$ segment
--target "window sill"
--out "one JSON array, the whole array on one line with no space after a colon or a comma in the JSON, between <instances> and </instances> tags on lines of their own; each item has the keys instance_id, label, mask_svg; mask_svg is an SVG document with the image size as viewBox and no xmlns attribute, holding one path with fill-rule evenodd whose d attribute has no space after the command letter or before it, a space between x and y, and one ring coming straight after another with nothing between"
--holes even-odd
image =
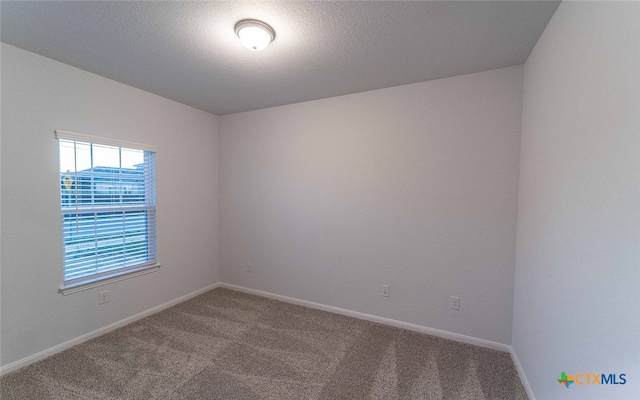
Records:
<instances>
[{"instance_id":1,"label":"window sill","mask_svg":"<svg viewBox=\"0 0 640 400\"><path fill-rule=\"evenodd\" d=\"M66 296L67 295L116 282L155 272L160 268L160 264L156 263L156 264L141 266L141 267L124 271L116 271L111 274L105 275L98 277L90 277L71 283L64 285L59 288L58 292Z\"/></svg>"}]
</instances>

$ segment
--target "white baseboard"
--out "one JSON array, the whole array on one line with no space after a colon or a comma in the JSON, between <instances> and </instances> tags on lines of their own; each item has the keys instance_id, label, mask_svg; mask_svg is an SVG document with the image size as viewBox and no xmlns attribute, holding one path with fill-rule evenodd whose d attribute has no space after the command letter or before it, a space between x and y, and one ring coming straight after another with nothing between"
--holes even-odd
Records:
<instances>
[{"instance_id":1,"label":"white baseboard","mask_svg":"<svg viewBox=\"0 0 640 400\"><path fill-rule=\"evenodd\" d=\"M218 282L167 302L116 322L88 333L44 350L32 355L0 367L0 376L16 370L43 359L91 339L148 316L185 301L191 298L222 285Z\"/></svg>"},{"instance_id":2,"label":"white baseboard","mask_svg":"<svg viewBox=\"0 0 640 400\"><path fill-rule=\"evenodd\" d=\"M352 317L392 326L430 335L465 343L506 352L511 352L511 346L505 344L437 329L427 327L359 312L308 301L263 291L225 283L221 283L220 287L257 295L307 307L321 310Z\"/></svg>"},{"instance_id":3,"label":"white baseboard","mask_svg":"<svg viewBox=\"0 0 640 400\"><path fill-rule=\"evenodd\" d=\"M536 400L535 396L531 387L529 383L523 368L512 346L510 346L510 351L511 357L516 368L518 375L523 386L530 400Z\"/></svg>"}]
</instances>

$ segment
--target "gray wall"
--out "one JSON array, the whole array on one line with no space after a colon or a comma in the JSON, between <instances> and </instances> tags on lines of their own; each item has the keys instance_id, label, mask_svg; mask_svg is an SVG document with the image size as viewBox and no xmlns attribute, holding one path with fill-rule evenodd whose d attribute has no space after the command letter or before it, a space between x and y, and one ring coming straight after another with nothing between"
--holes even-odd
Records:
<instances>
[{"instance_id":1,"label":"gray wall","mask_svg":"<svg viewBox=\"0 0 640 400\"><path fill-rule=\"evenodd\" d=\"M2 109L1 200L2 225L1 284L1 362L3 366L202 288L218 281L217 170L217 117L174 102L13 47L2 43L1 72ZM158 145L157 162L158 257L162 267L158 272L66 296L56 293L62 282L62 245L57 141L53 138L55 128L149 144ZM110 302L98 307L97 292L110 290Z\"/></svg>"},{"instance_id":2,"label":"gray wall","mask_svg":"<svg viewBox=\"0 0 640 400\"><path fill-rule=\"evenodd\" d=\"M506 344L510 343L522 92L522 66L220 117L220 179L221 269L224 282ZM449 310L449 296L460 296L461 311ZM387 299L380 296L380 284L390 284L392 294ZM246 263L253 263L253 273L246 272Z\"/></svg>"},{"instance_id":3,"label":"gray wall","mask_svg":"<svg viewBox=\"0 0 640 400\"><path fill-rule=\"evenodd\" d=\"M638 376L640 366L640 3L562 2L525 65L523 118L514 312L512 343L537 399L640 399ZM627 385L574 385L569 390L555 382L563 370L568 374L587 373L627 373Z\"/></svg>"}]
</instances>

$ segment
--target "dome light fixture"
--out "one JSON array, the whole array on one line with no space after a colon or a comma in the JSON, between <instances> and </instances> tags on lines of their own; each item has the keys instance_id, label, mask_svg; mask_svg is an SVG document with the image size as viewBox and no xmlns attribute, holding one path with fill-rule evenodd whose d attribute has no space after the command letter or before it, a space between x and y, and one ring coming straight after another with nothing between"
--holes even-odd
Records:
<instances>
[{"instance_id":1,"label":"dome light fixture","mask_svg":"<svg viewBox=\"0 0 640 400\"><path fill-rule=\"evenodd\" d=\"M275 31L267 24L259 20L247 19L239 22L235 25L235 33L240 39L244 46L254 51L260 51L267 47L269 43L275 39Z\"/></svg>"}]
</instances>

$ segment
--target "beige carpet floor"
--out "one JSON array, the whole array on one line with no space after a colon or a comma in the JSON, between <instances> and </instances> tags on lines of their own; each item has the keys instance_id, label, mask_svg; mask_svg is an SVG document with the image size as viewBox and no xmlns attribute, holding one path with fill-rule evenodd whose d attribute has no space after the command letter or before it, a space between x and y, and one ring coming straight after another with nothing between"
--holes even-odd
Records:
<instances>
[{"instance_id":1,"label":"beige carpet floor","mask_svg":"<svg viewBox=\"0 0 640 400\"><path fill-rule=\"evenodd\" d=\"M77 346L0 378L0 396L2 400L55 399L246 399L250 400L267 399L527 399L509 354L260 297L218 288L173 307Z\"/></svg>"}]
</instances>

